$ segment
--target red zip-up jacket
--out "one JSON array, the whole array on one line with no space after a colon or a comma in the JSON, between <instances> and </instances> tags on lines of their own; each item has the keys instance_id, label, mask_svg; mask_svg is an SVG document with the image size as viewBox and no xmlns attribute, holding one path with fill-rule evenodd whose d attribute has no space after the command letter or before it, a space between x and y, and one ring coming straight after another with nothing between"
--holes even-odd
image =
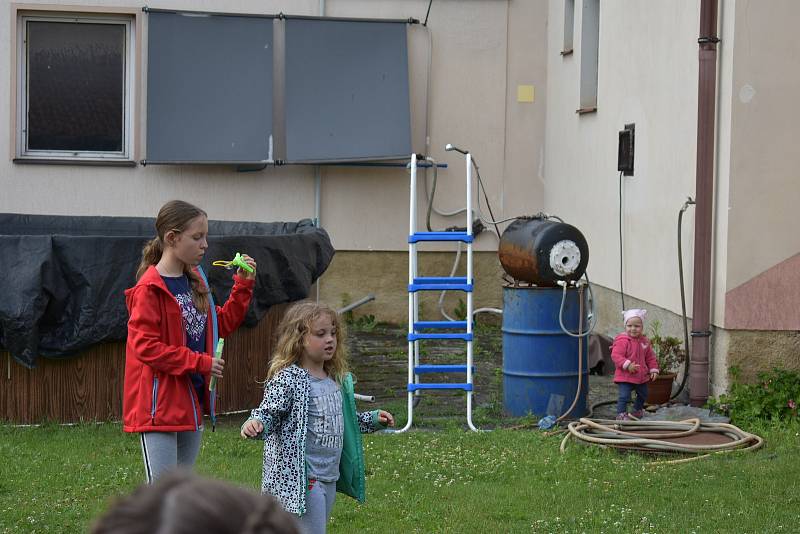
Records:
<instances>
[{"instance_id":1,"label":"red zip-up jacket","mask_svg":"<svg viewBox=\"0 0 800 534\"><path fill-rule=\"evenodd\" d=\"M123 430L127 432L169 431L196 431L202 423L202 409L189 373L202 373L209 384L213 352L212 309L208 313L206 344L206 353L197 353L186 347L186 333L180 306L164 282L155 266L150 266L135 286L125 291L126 303L129 314L123 401ZM255 282L235 275L233 289L225 305L216 309L219 337L226 337L240 325L248 308ZM205 401L202 406L210 407L209 393L205 387Z\"/></svg>"}]
</instances>

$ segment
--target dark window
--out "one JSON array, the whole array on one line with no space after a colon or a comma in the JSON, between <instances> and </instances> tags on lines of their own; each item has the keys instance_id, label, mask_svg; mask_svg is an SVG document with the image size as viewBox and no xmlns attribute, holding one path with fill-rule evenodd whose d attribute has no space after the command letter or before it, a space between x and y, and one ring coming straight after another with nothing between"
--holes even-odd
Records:
<instances>
[{"instance_id":1,"label":"dark window","mask_svg":"<svg viewBox=\"0 0 800 534\"><path fill-rule=\"evenodd\" d=\"M600 5L600 0L583 0L582 16L580 62L580 106L577 113L596 112L598 95L598 69L599 47Z\"/></svg>"},{"instance_id":2,"label":"dark window","mask_svg":"<svg viewBox=\"0 0 800 534\"><path fill-rule=\"evenodd\" d=\"M115 155L124 156L127 152L126 114L127 110L127 59L128 25L120 23L55 21L25 19L25 36L24 125L24 155L33 156L43 152L50 153L69 152L69 156Z\"/></svg>"}]
</instances>

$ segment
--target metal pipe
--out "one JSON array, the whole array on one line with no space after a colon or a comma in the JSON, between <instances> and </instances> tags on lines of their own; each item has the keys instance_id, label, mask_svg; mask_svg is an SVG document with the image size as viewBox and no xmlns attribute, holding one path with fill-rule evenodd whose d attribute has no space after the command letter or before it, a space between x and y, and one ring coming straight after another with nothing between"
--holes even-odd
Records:
<instances>
[{"instance_id":1,"label":"metal pipe","mask_svg":"<svg viewBox=\"0 0 800 534\"><path fill-rule=\"evenodd\" d=\"M317 163L318 166L331 166L354 167L377 167L400 168L408 168L410 163L398 162L381 162L359 161L353 161L351 162L341 162ZM418 161L417 168L429 168L435 165L428 163L419 163ZM438 168L448 168L448 163L438 163L434 166ZM300 163L284 162L283 165L306 165L309 163Z\"/></svg>"},{"instance_id":2,"label":"metal pipe","mask_svg":"<svg viewBox=\"0 0 800 534\"><path fill-rule=\"evenodd\" d=\"M703 406L709 397L709 355L711 284L711 266L713 219L713 177L715 134L716 75L717 65L717 20L718 0L701 0L699 40L698 121L697 130L696 207L692 325L692 358L690 366L690 405Z\"/></svg>"},{"instance_id":3,"label":"metal pipe","mask_svg":"<svg viewBox=\"0 0 800 534\"><path fill-rule=\"evenodd\" d=\"M207 161L189 160L161 161L157 160L144 160L145 159L139 161L142 166L153 165L262 165L267 166L276 162L269 160L240 160L236 161L232 160L205 160Z\"/></svg>"},{"instance_id":4,"label":"metal pipe","mask_svg":"<svg viewBox=\"0 0 800 534\"><path fill-rule=\"evenodd\" d=\"M345 306L337 311L338 314L342 314L352 310L375 299L375 295L371 293L360 299Z\"/></svg>"},{"instance_id":5,"label":"metal pipe","mask_svg":"<svg viewBox=\"0 0 800 534\"><path fill-rule=\"evenodd\" d=\"M263 18L272 19L281 18L281 15L277 14L240 13L226 12L199 11L193 10L168 9L162 8L151 8L145 5L141 10L146 13L156 13L175 14L193 16L213 16L236 17L259 18Z\"/></svg>"},{"instance_id":6,"label":"metal pipe","mask_svg":"<svg viewBox=\"0 0 800 534\"><path fill-rule=\"evenodd\" d=\"M468 236L473 236L472 219L472 155L468 152L463 152L459 149L454 149L465 154L466 174L466 232ZM466 295L466 331L469 336L473 333L473 298L474 294L471 289ZM467 269L466 280L468 284L474 287L473 270L473 242L467 242ZM467 341L467 382L471 387L474 382L473 369L473 341ZM473 395L474 389L467 390L467 423L470 429L474 431L479 431L472 421Z\"/></svg>"},{"instance_id":7,"label":"metal pipe","mask_svg":"<svg viewBox=\"0 0 800 534\"><path fill-rule=\"evenodd\" d=\"M314 211L314 223L315 227L320 228L321 196L321 170L319 166L315 166L315 188Z\"/></svg>"},{"instance_id":8,"label":"metal pipe","mask_svg":"<svg viewBox=\"0 0 800 534\"><path fill-rule=\"evenodd\" d=\"M320 20L346 22L368 22L391 23L414 24L420 24L419 20L414 18L398 19L365 18L349 17L310 16L308 15L290 15L282 14L277 17L289 20Z\"/></svg>"},{"instance_id":9,"label":"metal pipe","mask_svg":"<svg viewBox=\"0 0 800 534\"><path fill-rule=\"evenodd\" d=\"M416 202L417 158L416 154L412 154L411 159L410 180L409 231L409 237L416 232ZM413 368L418 362L416 351L418 341L409 341L407 349L408 353L408 360L407 381L409 385L418 381ZM417 292L408 293L408 324L407 333L411 335L414 331L414 323L417 319ZM407 421L403 428L398 429L393 433L401 433L409 430L413 422L413 410L416 391L407 391ZM408 243L409 258L408 285L413 284L416 274L416 243Z\"/></svg>"}]
</instances>

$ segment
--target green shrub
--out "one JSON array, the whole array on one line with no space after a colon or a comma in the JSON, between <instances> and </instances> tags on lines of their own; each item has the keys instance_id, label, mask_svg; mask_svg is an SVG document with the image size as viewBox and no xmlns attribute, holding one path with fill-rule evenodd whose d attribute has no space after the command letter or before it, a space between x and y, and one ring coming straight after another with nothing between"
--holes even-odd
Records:
<instances>
[{"instance_id":1,"label":"green shrub","mask_svg":"<svg viewBox=\"0 0 800 534\"><path fill-rule=\"evenodd\" d=\"M681 340L675 337L662 335L661 330L661 325L658 320L654 320L651 324L648 337L656 356L661 373L669 373L677 371L678 367L685 361L686 353L682 346Z\"/></svg>"},{"instance_id":2,"label":"green shrub","mask_svg":"<svg viewBox=\"0 0 800 534\"><path fill-rule=\"evenodd\" d=\"M800 372L776 368L769 372L760 372L756 383L749 384L740 382L740 370L733 365L729 371L733 380L729 393L722 395L717 399L710 399L709 406L713 409L728 414L734 422L739 423L761 420L780 421L797 420L800 401Z\"/></svg>"},{"instance_id":3,"label":"green shrub","mask_svg":"<svg viewBox=\"0 0 800 534\"><path fill-rule=\"evenodd\" d=\"M361 331L370 332L374 330L378 324L376 319L373 314L366 314L356 318L353 324L354 328Z\"/></svg>"},{"instance_id":4,"label":"green shrub","mask_svg":"<svg viewBox=\"0 0 800 534\"><path fill-rule=\"evenodd\" d=\"M454 318L460 321L466 320L467 313L467 309L466 304L463 299L459 299L458 303L453 311Z\"/></svg>"}]
</instances>

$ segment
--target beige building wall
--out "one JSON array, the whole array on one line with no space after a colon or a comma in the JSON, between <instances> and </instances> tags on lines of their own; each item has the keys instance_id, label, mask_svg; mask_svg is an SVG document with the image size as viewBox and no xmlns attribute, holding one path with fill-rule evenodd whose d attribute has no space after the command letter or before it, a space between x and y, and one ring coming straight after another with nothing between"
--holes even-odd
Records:
<instances>
[{"instance_id":1,"label":"beige building wall","mask_svg":"<svg viewBox=\"0 0 800 534\"><path fill-rule=\"evenodd\" d=\"M789 0L770 2L768 10L759 2L740 0L735 3L736 37L733 66L730 192L725 324L726 328L753 330L800 330L800 235L797 230L800 223L800 180L798 176L800 157L796 141L800 128L800 114L795 100L800 92L800 69L796 69L796 61L786 61L800 56L800 46L790 25L800 19L800 4Z\"/></svg>"},{"instance_id":2,"label":"beige building wall","mask_svg":"<svg viewBox=\"0 0 800 534\"><path fill-rule=\"evenodd\" d=\"M592 282L619 291L620 279L619 236L619 174L617 170L618 132L628 123L635 123L635 168L633 177L623 177L622 208L623 259L622 270L625 293L675 312L680 310L676 235L677 215L687 196L694 196L697 95L697 41L700 2L642 1L600 2L600 22L597 112L579 115L580 68L584 46L581 42L582 9L580 0L575 1L574 54L562 56L558 52L563 41L564 1L552 0L550 6L545 172L545 209L582 230L589 244L590 258L587 270ZM694 212L690 209L684 217L683 243L687 274L686 285L691 288Z\"/></svg>"},{"instance_id":3,"label":"beige building wall","mask_svg":"<svg viewBox=\"0 0 800 534\"><path fill-rule=\"evenodd\" d=\"M598 285L599 331L609 334L618 328L619 297L618 176L616 169L617 132L625 123L636 122L635 176L623 179L623 272L627 306L646 306L666 325L667 333L682 337L676 243L677 212L688 194L694 198L698 54L699 2L601 2L597 113L576 116L579 83L581 8L575 11L575 54L562 57L552 51L563 40L563 3L555 0L550 5L545 173L545 207L584 230L590 245L589 273ZM798 155L792 145L800 115L794 111L793 99L800 88L800 75L785 59L799 55L791 27L800 14L798 4L788 1L769 3L722 0L719 7L716 144L712 265L712 302L711 377L712 395L728 387L728 366L739 365L745 378L753 378L757 371L777 366L800 368L798 347L800 279L800 237L796 233L800 183L797 179ZM691 317L694 207L684 217L683 240L688 312Z\"/></svg>"},{"instance_id":4,"label":"beige building wall","mask_svg":"<svg viewBox=\"0 0 800 534\"><path fill-rule=\"evenodd\" d=\"M589 44L581 43L582 0L575 0L574 54L562 56L556 52L563 42L564 2L553 0L550 5L545 171L545 208L579 228L587 238L591 255L587 271L596 287L599 333L612 335L621 329L620 268L628 307L648 307L651 319L659 319L665 333L683 339L677 248L677 217L688 196L695 197L698 61L699 1L688 2L656 1L643 3L632 0L600 3L597 112L578 115L581 56ZM718 90L718 158L715 168L715 248L712 275L712 325L723 326L728 222L727 195L730 118L730 91ZM618 131L635 122L635 175L622 178L622 221L623 259L620 267L620 177L617 168ZM683 216L682 239L687 312L691 317L694 220L694 207L690 207ZM727 387L727 346L715 337L712 347L711 389L716 393ZM719 88L730 85L733 39L726 39L733 23L721 15L722 41L719 46Z\"/></svg>"},{"instance_id":5,"label":"beige building wall","mask_svg":"<svg viewBox=\"0 0 800 534\"><path fill-rule=\"evenodd\" d=\"M432 42L429 120L425 120L429 31L420 25L410 27L409 40L414 149L426 152L425 125L429 124L429 154L450 166L439 173L438 207L445 210L461 207L464 197L464 159L455 152L445 153L444 144L451 143L470 149L477 159L496 216L541 208L541 187L534 178L542 149L544 110L544 30L546 18L546 2L501 2L485 0L467 3L452 1L433 2L428 26ZM242 173L225 166L154 166L125 168L67 165L13 164L9 157L0 163L0 210L31 213L153 216L162 202L177 196L205 207L212 218L262 221L293 220L314 215L314 166L271 167L259 172ZM408 172L403 169L322 168L321 220L338 250L405 250L406 244L408 200ZM389 0L327 0L324 13L329 16L424 19L427 1L393 2ZM225 3L225 12L318 14L319 1L238 1ZM516 97L518 84L536 85L538 99L532 104L517 104ZM6 87L12 87L12 53L0 54L0 78ZM215 10L215 6L188 1L148 4L152 7ZM13 23L10 16L0 18L0 42L12 44ZM496 239L488 236L479 238L476 249L496 250ZM11 125L14 107L0 106L0 122ZM11 126L0 130L0 143L12 150ZM140 11L141 7L110 0L102 6ZM144 157L143 131L140 123L137 159ZM461 219L434 219L434 225L461 223ZM10 1L2 0L0 12L12 14ZM147 55L144 43L136 61ZM76 5L75 0L49 4ZM143 101L135 115L144 116Z\"/></svg>"},{"instance_id":6,"label":"beige building wall","mask_svg":"<svg viewBox=\"0 0 800 534\"><path fill-rule=\"evenodd\" d=\"M465 171L463 155L443 150L447 142L468 149L474 154L496 218L535 213L543 208L542 160L544 149L547 2L543 0L510 1L480 0L469 2L438 0L432 4L428 26L414 25L408 30L413 150L429 154L450 168L440 170L435 205L441 212L461 208L465 200ZM259 172L238 172L229 166L138 166L127 168L77 165L13 164L13 106L0 106L0 124L11 125L0 130L0 145L8 147L9 157L0 162L0 211L43 214L154 216L161 204L172 198L182 198L203 206L212 218L230 220L277 221L315 216L315 166L269 167ZM321 167L321 221L339 254L331 269L320 281L321 294L338 303L348 267L347 253L362 259L361 252L407 251L409 172L404 169L337 167ZM323 2L326 16L380 18L425 18L427 0L328 0ZM238 0L219 6L193 1L148 2L149 7L251 13L319 14L320 1ZM138 91L136 160L145 157L144 121L146 98L143 91L146 17L141 14L141 6L112 0L101 4L87 3L85 10L129 9L136 17ZM386 254L375 263L375 270L360 270L359 277L400 279L400 296L405 298L406 260L397 264L398 254ZM13 52L0 54L0 84L14 88ZM491 252L483 261L490 265L499 239L487 231L476 239L475 250ZM0 42L9 43L14 51L15 20L0 16ZM500 288L497 279L482 280L479 272L478 282L491 289L493 297L485 297L475 305L497 305ZM434 214L432 224L437 227L465 224L464 216L442 218ZM418 228L424 228L425 200L420 186ZM520 86L528 93L533 88L533 102L517 100ZM427 245L425 251L455 251L453 245ZM0 0L0 12L12 15L12 3ZM394 286L390 293L378 294L378 301L396 298ZM46 5L74 6L81 3L70 0ZM357 296L358 286L348 292ZM397 318L395 311L384 318ZM431 78L427 80L429 57Z\"/></svg>"}]
</instances>

